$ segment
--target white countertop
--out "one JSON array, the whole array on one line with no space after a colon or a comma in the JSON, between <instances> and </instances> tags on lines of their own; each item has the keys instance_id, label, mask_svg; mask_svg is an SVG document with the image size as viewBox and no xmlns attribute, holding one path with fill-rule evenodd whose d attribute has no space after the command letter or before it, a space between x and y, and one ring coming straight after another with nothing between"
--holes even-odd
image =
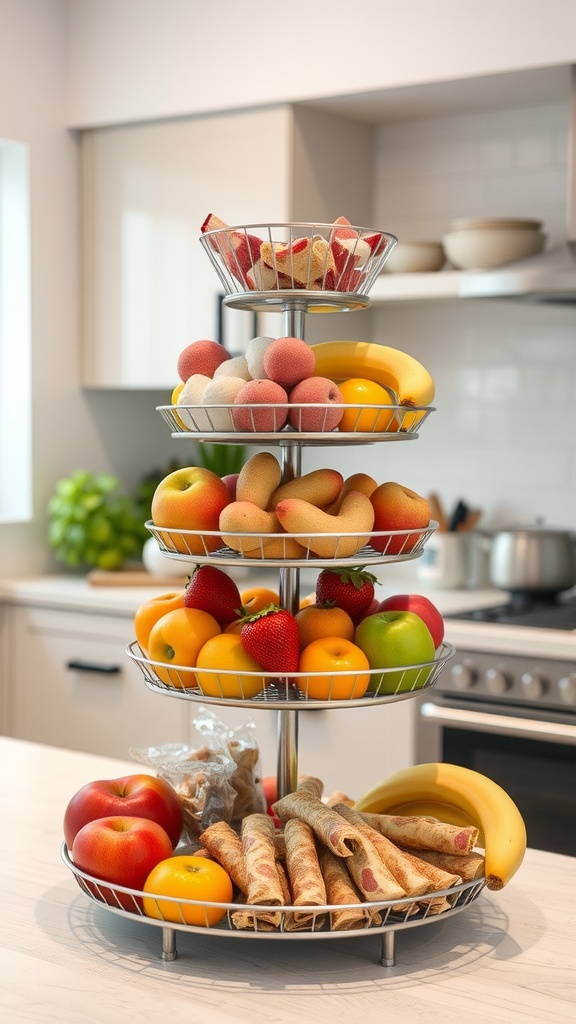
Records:
<instances>
[{"instance_id":1,"label":"white countertop","mask_svg":"<svg viewBox=\"0 0 576 1024\"><path fill-rule=\"evenodd\" d=\"M111 778L134 770L133 764L0 738L0 775L2 790L1 959L0 1018L8 1024L142 1024L142 1020L174 1024L239 1024L246 1021L280 1024L297 1020L330 1024L342 1020L415 1022L527 1024L531 1022L563 1024L574 1019L576 943L572 907L576 881L576 859L529 850L517 875L501 892L482 894L473 904L448 920L396 933L396 967L380 966L381 937L357 936L340 939L274 941L177 934L178 959L171 963L161 962L161 930L137 920L129 921L93 904L81 891L60 857L63 812L69 799L81 785L97 778Z\"/></svg>"},{"instance_id":2,"label":"white countertop","mask_svg":"<svg viewBox=\"0 0 576 1024\"><path fill-rule=\"evenodd\" d=\"M528 656L576 661L576 631L528 628L450 619L450 613L505 603L506 595L502 591L488 588L480 590L428 590L415 576L414 561L377 567L378 578L383 581L376 587L378 596L384 597L394 593L407 592L424 594L432 600L446 618L446 639L460 649L484 651L497 651L504 654L520 653ZM137 587L113 586L93 586L83 577L59 575L26 579L0 580L0 601L44 606L86 612L94 611L132 617L140 604L156 594L172 589L165 585ZM259 583L277 590L278 577L277 570L254 570L237 579L240 591ZM301 570L301 592L305 594L313 590L318 570Z\"/></svg>"}]
</instances>

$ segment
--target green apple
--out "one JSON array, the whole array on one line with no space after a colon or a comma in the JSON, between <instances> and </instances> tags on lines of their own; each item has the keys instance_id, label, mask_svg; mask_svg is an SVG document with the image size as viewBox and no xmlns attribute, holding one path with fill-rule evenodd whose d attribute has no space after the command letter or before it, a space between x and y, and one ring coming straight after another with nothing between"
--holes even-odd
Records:
<instances>
[{"instance_id":1,"label":"green apple","mask_svg":"<svg viewBox=\"0 0 576 1024\"><path fill-rule=\"evenodd\" d=\"M355 631L354 643L364 651L372 669L385 669L400 668L397 672L388 671L372 676L368 690L380 693L405 692L423 687L430 674L430 669L411 668L405 672L404 667L420 665L434 660L435 651L434 642L430 631L422 619L412 611L390 610L369 615L360 622Z\"/></svg>"}]
</instances>

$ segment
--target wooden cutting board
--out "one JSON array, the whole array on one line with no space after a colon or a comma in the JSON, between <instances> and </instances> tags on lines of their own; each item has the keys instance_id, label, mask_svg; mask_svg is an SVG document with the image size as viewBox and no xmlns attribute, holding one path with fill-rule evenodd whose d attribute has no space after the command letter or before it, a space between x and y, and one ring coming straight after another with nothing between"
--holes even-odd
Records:
<instances>
[{"instance_id":1,"label":"wooden cutting board","mask_svg":"<svg viewBox=\"0 0 576 1024\"><path fill-rule=\"evenodd\" d=\"M185 574L181 577L152 575L144 570L134 570L130 569L114 571L109 571L94 569L87 573L88 583L92 586L121 587L166 587L172 589L186 585L188 578Z\"/></svg>"}]
</instances>

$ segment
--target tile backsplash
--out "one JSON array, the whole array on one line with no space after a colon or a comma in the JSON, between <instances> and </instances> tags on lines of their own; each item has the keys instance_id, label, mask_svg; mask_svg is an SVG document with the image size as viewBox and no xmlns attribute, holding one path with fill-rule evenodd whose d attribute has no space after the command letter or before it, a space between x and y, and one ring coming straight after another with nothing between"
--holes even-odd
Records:
<instances>
[{"instance_id":1,"label":"tile backsplash","mask_svg":"<svg viewBox=\"0 0 576 1024\"><path fill-rule=\"evenodd\" d=\"M352 471L362 468L380 480L395 479L421 492L437 490L450 508L460 498L485 510L481 525L490 528L542 518L551 525L576 528L576 306L539 305L513 300L438 300L414 303L391 302L371 311L372 339L407 350L426 365L436 381L435 411L429 418L418 441L340 450L331 463ZM454 218L468 216L525 216L542 220L551 245L565 241L567 108L557 105L382 126L377 133L375 222L405 239L440 239Z\"/></svg>"}]
</instances>

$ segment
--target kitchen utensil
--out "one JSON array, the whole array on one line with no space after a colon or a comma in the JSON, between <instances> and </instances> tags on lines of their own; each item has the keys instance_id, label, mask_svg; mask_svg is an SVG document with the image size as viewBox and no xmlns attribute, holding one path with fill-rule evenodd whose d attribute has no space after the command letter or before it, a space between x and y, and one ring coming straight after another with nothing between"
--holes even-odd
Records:
<instances>
[{"instance_id":1,"label":"kitchen utensil","mask_svg":"<svg viewBox=\"0 0 576 1024\"><path fill-rule=\"evenodd\" d=\"M449 521L449 531L457 531L459 527L465 523L469 511L468 507L464 501L459 500Z\"/></svg>"},{"instance_id":2,"label":"kitchen utensil","mask_svg":"<svg viewBox=\"0 0 576 1024\"><path fill-rule=\"evenodd\" d=\"M478 542L489 546L489 571L491 584L500 589L513 592L533 592L555 595L576 585L576 552L575 537L570 531L539 526L525 528L511 528L498 531L490 538L485 537Z\"/></svg>"},{"instance_id":3,"label":"kitchen utensil","mask_svg":"<svg viewBox=\"0 0 576 1024\"><path fill-rule=\"evenodd\" d=\"M542 222L523 218L461 218L451 222L450 227L450 231L489 230L541 230L542 226Z\"/></svg>"},{"instance_id":4,"label":"kitchen utensil","mask_svg":"<svg viewBox=\"0 0 576 1024\"><path fill-rule=\"evenodd\" d=\"M443 531L447 530L449 525L448 518L445 512L439 495L435 492L431 492L427 498L430 509L431 519L437 522L439 531Z\"/></svg>"}]
</instances>

